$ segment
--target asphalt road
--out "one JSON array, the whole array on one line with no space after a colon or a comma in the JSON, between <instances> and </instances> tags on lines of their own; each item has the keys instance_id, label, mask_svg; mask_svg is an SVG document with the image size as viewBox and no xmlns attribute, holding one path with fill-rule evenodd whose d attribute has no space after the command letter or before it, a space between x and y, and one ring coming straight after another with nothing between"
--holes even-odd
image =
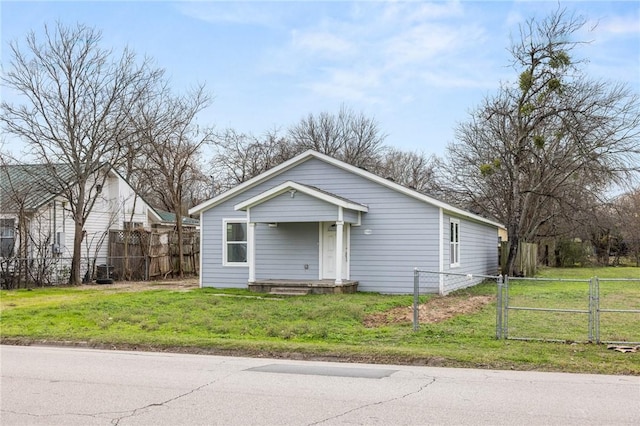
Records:
<instances>
[{"instance_id":1,"label":"asphalt road","mask_svg":"<svg viewBox=\"0 0 640 426\"><path fill-rule=\"evenodd\" d=\"M108 351L72 348L0 346L0 421L2 425L345 425L489 424L494 425L607 425L640 424L640 377L441 368L386 365L355 364L159 353Z\"/></svg>"}]
</instances>

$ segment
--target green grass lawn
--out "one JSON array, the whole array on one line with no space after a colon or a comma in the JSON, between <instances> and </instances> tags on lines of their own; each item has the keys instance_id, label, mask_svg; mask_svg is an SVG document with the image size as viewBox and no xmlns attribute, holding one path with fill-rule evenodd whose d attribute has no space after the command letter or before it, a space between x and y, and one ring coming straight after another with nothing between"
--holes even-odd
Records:
<instances>
[{"instance_id":1,"label":"green grass lawn","mask_svg":"<svg viewBox=\"0 0 640 426\"><path fill-rule=\"evenodd\" d=\"M431 365L640 375L640 353L622 353L608 350L605 345L553 343L495 339L496 303L488 304L478 312L459 315L438 323L421 324L418 331L414 333L411 322L391 323L369 328L364 325L366 316L412 305L412 296L395 296L366 293L335 295L313 295L285 298L260 297L243 290L197 289L185 292L163 289L134 292L111 291L106 289L54 288L0 292L1 335L3 343L56 342L80 342L89 346L237 354L252 356L314 357L355 361L427 364ZM615 277L640 277L640 268L610 268L606 269L560 269L542 270L541 275L574 279L587 278L593 275ZM549 287L557 295L552 302L574 304L576 291L572 283L559 282L542 289L538 286L522 287L517 291L536 294L542 299L549 297ZM452 297L471 295L495 295L495 283L487 283L456 293ZM640 305L640 285L630 286L620 301ZM619 336L633 334L636 323L630 322L612 332ZM423 303L430 296L422 296ZM550 323L555 326L559 320Z\"/></svg>"}]
</instances>

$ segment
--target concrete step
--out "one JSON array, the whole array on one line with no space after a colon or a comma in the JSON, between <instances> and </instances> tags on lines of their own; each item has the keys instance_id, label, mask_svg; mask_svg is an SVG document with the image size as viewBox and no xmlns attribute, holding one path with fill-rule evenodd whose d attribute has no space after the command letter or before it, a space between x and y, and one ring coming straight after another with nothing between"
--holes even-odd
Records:
<instances>
[{"instance_id":1,"label":"concrete step","mask_svg":"<svg viewBox=\"0 0 640 426\"><path fill-rule=\"evenodd\" d=\"M305 295L310 294L311 290L310 288L300 287L272 287L269 292L269 294L278 295L288 295L292 296Z\"/></svg>"}]
</instances>

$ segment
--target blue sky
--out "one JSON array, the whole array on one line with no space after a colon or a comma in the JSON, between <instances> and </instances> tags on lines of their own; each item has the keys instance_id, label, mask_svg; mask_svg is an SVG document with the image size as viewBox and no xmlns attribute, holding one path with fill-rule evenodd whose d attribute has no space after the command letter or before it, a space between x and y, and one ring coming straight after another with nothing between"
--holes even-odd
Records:
<instances>
[{"instance_id":1,"label":"blue sky","mask_svg":"<svg viewBox=\"0 0 640 426\"><path fill-rule=\"evenodd\" d=\"M387 136L386 144L403 149L443 155L447 143L453 140L456 123L466 120L470 110L476 107L486 95L496 93L500 83L514 80L518 75L509 65L508 47L511 37L518 38L518 25L533 17L541 18L558 7L557 1L464 1L444 2L327 1L231 2L210 1L190 2L113 1L37 2L3 0L0 4L1 21L2 67L8 66L7 41L23 37L31 30L42 33L43 23L84 23L103 31L103 46L119 49L127 45L140 55L152 57L158 66L166 69L175 90L180 91L196 83L205 83L215 98L212 106L200 115L199 124L258 134L276 128L285 129L310 113L337 112L342 104L376 119ZM625 82L640 93L640 1L581 1L559 3L562 7L586 17L590 23L579 36L592 42L580 49L579 55L590 59L586 70L591 77ZM18 99L3 87L2 96L8 100Z\"/></svg>"}]
</instances>

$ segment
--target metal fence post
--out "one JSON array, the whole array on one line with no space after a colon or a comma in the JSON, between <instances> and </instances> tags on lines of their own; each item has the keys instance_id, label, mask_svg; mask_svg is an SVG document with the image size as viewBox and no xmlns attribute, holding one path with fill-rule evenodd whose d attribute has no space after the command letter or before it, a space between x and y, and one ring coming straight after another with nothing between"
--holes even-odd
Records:
<instances>
[{"instance_id":1,"label":"metal fence post","mask_svg":"<svg viewBox=\"0 0 640 426\"><path fill-rule=\"evenodd\" d=\"M594 326L595 310L595 281L593 276L589 281L589 338L589 342L593 342L593 337L594 333L593 333L595 325Z\"/></svg>"},{"instance_id":2,"label":"metal fence post","mask_svg":"<svg viewBox=\"0 0 640 426\"><path fill-rule=\"evenodd\" d=\"M595 341L598 345L600 342L600 308L599 285L599 278L596 276L592 278L594 285L594 319L595 337Z\"/></svg>"},{"instance_id":3,"label":"metal fence post","mask_svg":"<svg viewBox=\"0 0 640 426\"><path fill-rule=\"evenodd\" d=\"M503 305L503 324L502 335L503 339L508 339L508 321L509 299L509 279L508 275L504 275L504 285L503 283L504 290L504 294L502 303Z\"/></svg>"},{"instance_id":4,"label":"metal fence post","mask_svg":"<svg viewBox=\"0 0 640 426\"><path fill-rule=\"evenodd\" d=\"M419 317L418 313L419 305L419 272L418 268L414 268L414 289L413 312L413 330L416 331L418 330Z\"/></svg>"},{"instance_id":5,"label":"metal fence post","mask_svg":"<svg viewBox=\"0 0 640 426\"><path fill-rule=\"evenodd\" d=\"M502 339L502 323L503 311L502 302L503 282L503 278L501 274L497 278L497 286L496 309L496 339Z\"/></svg>"}]
</instances>

